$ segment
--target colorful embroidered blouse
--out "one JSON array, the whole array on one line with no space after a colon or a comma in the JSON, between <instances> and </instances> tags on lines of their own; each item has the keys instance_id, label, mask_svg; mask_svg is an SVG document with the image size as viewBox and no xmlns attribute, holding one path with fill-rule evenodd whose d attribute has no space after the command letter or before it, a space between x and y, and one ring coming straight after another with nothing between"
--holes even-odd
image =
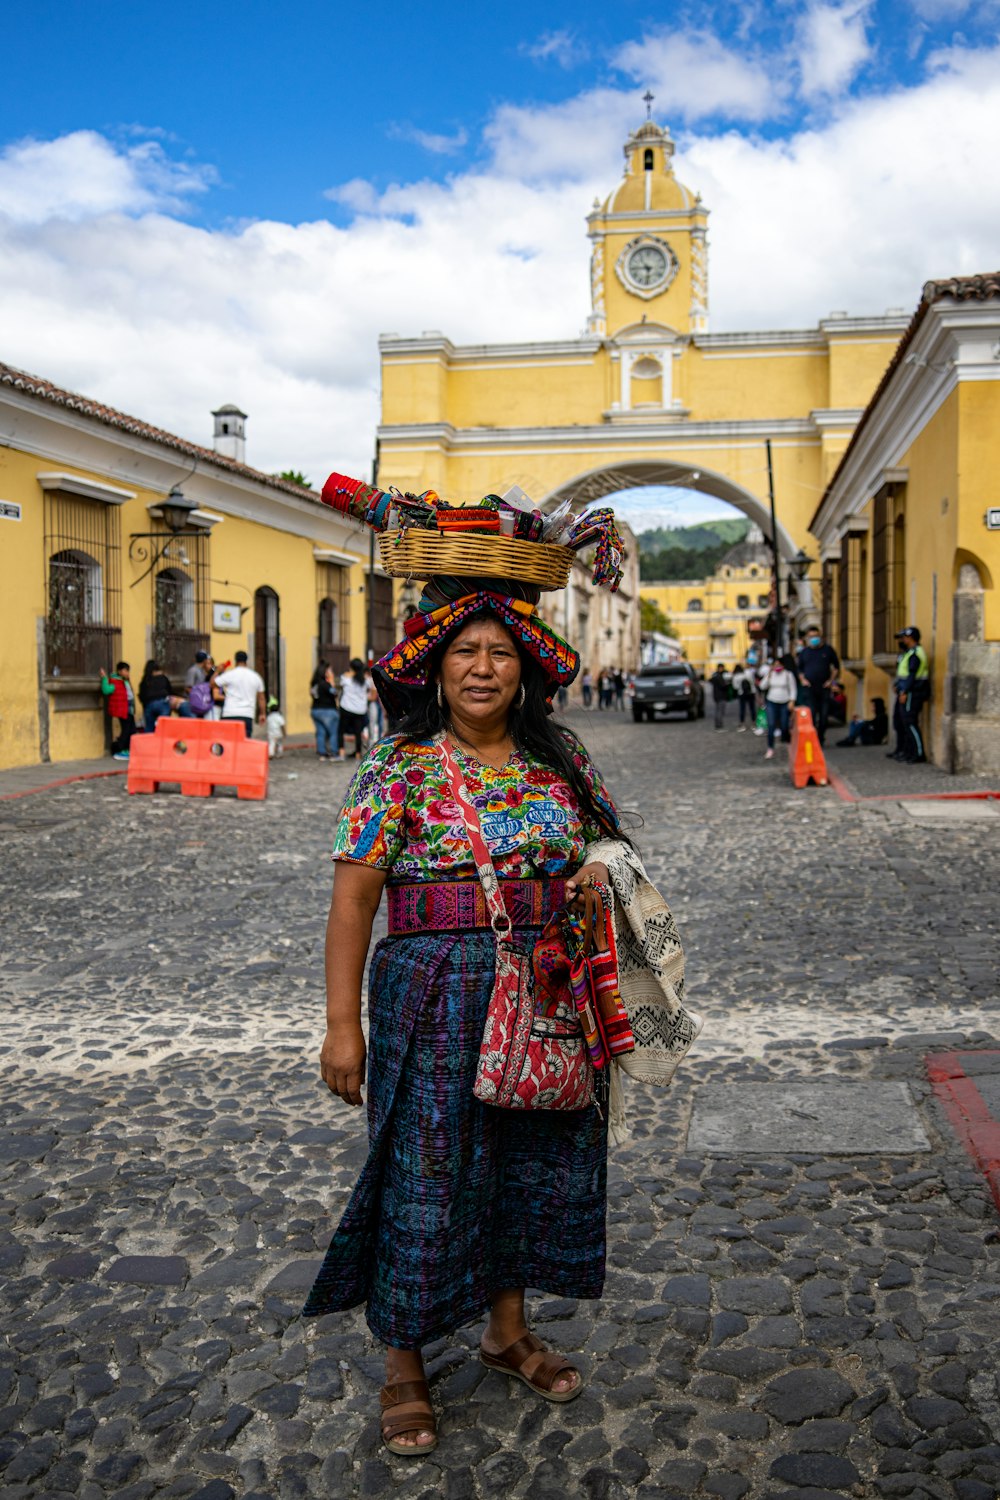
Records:
<instances>
[{"instance_id":1,"label":"colorful embroidered blouse","mask_svg":"<svg viewBox=\"0 0 1000 1500\"><path fill-rule=\"evenodd\" d=\"M350 787L335 837L333 858L390 871L393 883L474 877L475 867L460 811L453 800L441 760L433 744L406 742L390 736L380 741L364 759ZM602 836L600 829L585 822L573 793L556 771L517 751L503 769L494 769L457 750L457 757L500 877L530 879L570 873L580 865L586 844ZM616 822L617 814L592 763L578 752L574 758L588 784Z\"/></svg>"}]
</instances>

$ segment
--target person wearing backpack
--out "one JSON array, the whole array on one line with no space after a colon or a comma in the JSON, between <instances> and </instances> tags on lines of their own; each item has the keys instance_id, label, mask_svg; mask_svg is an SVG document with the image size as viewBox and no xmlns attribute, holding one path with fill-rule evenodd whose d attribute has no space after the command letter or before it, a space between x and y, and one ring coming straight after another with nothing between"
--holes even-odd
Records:
<instances>
[{"instance_id":1,"label":"person wearing backpack","mask_svg":"<svg viewBox=\"0 0 1000 1500\"><path fill-rule=\"evenodd\" d=\"M203 650L197 650L193 664L188 669L185 676L185 688L190 709L193 716L200 719L211 718L214 704L211 680L215 670L212 658L209 653Z\"/></svg>"}]
</instances>

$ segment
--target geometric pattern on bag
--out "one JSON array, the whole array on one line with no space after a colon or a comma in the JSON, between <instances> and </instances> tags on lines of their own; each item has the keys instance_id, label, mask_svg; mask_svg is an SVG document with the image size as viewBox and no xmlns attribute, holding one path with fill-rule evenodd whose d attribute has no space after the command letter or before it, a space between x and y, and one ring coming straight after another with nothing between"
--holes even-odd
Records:
<instances>
[{"instance_id":1,"label":"geometric pattern on bag","mask_svg":"<svg viewBox=\"0 0 1000 1500\"><path fill-rule=\"evenodd\" d=\"M548 990L536 1000L531 956L514 947L510 920L501 896L496 870L459 767L444 735L436 744L463 820L490 912L496 947L494 986L487 1012L473 1092L480 1101L503 1108L577 1110L588 1107L595 1098L593 1069L570 995L554 996Z\"/></svg>"}]
</instances>

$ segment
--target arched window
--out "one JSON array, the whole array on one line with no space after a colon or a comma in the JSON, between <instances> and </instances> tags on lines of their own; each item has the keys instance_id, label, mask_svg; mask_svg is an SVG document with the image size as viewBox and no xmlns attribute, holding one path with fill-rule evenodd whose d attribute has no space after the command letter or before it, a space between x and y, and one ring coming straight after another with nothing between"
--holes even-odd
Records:
<instances>
[{"instance_id":1,"label":"arched window","mask_svg":"<svg viewBox=\"0 0 1000 1500\"><path fill-rule=\"evenodd\" d=\"M94 675L105 662L107 632L104 626L104 583L102 566L94 556L80 549L68 548L56 552L50 557L46 638L47 672L55 676Z\"/></svg>"},{"instance_id":2,"label":"arched window","mask_svg":"<svg viewBox=\"0 0 1000 1500\"><path fill-rule=\"evenodd\" d=\"M644 159L643 163L645 171L652 171L654 166L654 154L653 149L648 147L644 149Z\"/></svg>"},{"instance_id":3,"label":"arched window","mask_svg":"<svg viewBox=\"0 0 1000 1500\"><path fill-rule=\"evenodd\" d=\"M96 679L101 666L110 671L121 653L120 630L121 593L120 584L120 518L117 506L47 484L43 484L46 573L45 672L50 677ZM67 476L43 476L54 481L64 478L69 485L74 482Z\"/></svg>"},{"instance_id":4,"label":"arched window","mask_svg":"<svg viewBox=\"0 0 1000 1500\"><path fill-rule=\"evenodd\" d=\"M761 593L757 597L757 603L758 607L766 607L769 603L769 595Z\"/></svg>"},{"instance_id":5,"label":"arched window","mask_svg":"<svg viewBox=\"0 0 1000 1500\"><path fill-rule=\"evenodd\" d=\"M181 568L171 567L158 571L155 578L154 602L153 655L161 662L164 672L171 677L181 677L192 664L196 650L208 648L208 635L197 630L195 583L193 578Z\"/></svg>"},{"instance_id":6,"label":"arched window","mask_svg":"<svg viewBox=\"0 0 1000 1500\"><path fill-rule=\"evenodd\" d=\"M741 609L746 609L750 607L750 599L748 595L744 594L739 594L737 597L737 607Z\"/></svg>"},{"instance_id":7,"label":"arched window","mask_svg":"<svg viewBox=\"0 0 1000 1500\"><path fill-rule=\"evenodd\" d=\"M650 355L644 355L636 360L631 367L631 376L634 383L631 393L632 404L638 406L650 406L661 407L663 403L663 366L658 359Z\"/></svg>"},{"instance_id":8,"label":"arched window","mask_svg":"<svg viewBox=\"0 0 1000 1500\"><path fill-rule=\"evenodd\" d=\"M701 599L695 598L688 601L686 608L688 612L701 612L703 608L703 603Z\"/></svg>"},{"instance_id":9,"label":"arched window","mask_svg":"<svg viewBox=\"0 0 1000 1500\"><path fill-rule=\"evenodd\" d=\"M749 576L752 578L756 578L758 575L758 569L756 565L751 565L749 569Z\"/></svg>"}]
</instances>

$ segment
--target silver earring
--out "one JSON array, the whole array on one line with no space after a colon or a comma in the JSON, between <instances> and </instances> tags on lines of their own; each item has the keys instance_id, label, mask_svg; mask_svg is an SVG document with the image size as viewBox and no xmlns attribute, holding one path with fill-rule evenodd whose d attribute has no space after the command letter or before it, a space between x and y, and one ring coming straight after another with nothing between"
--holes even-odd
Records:
<instances>
[{"instance_id":1,"label":"silver earring","mask_svg":"<svg viewBox=\"0 0 1000 1500\"><path fill-rule=\"evenodd\" d=\"M515 706L518 710L522 709L524 705L526 696L523 682L519 688L518 695Z\"/></svg>"},{"instance_id":2,"label":"silver earring","mask_svg":"<svg viewBox=\"0 0 1000 1500\"><path fill-rule=\"evenodd\" d=\"M441 683L439 679L437 686L437 702L440 710L444 711L445 701Z\"/></svg>"}]
</instances>

